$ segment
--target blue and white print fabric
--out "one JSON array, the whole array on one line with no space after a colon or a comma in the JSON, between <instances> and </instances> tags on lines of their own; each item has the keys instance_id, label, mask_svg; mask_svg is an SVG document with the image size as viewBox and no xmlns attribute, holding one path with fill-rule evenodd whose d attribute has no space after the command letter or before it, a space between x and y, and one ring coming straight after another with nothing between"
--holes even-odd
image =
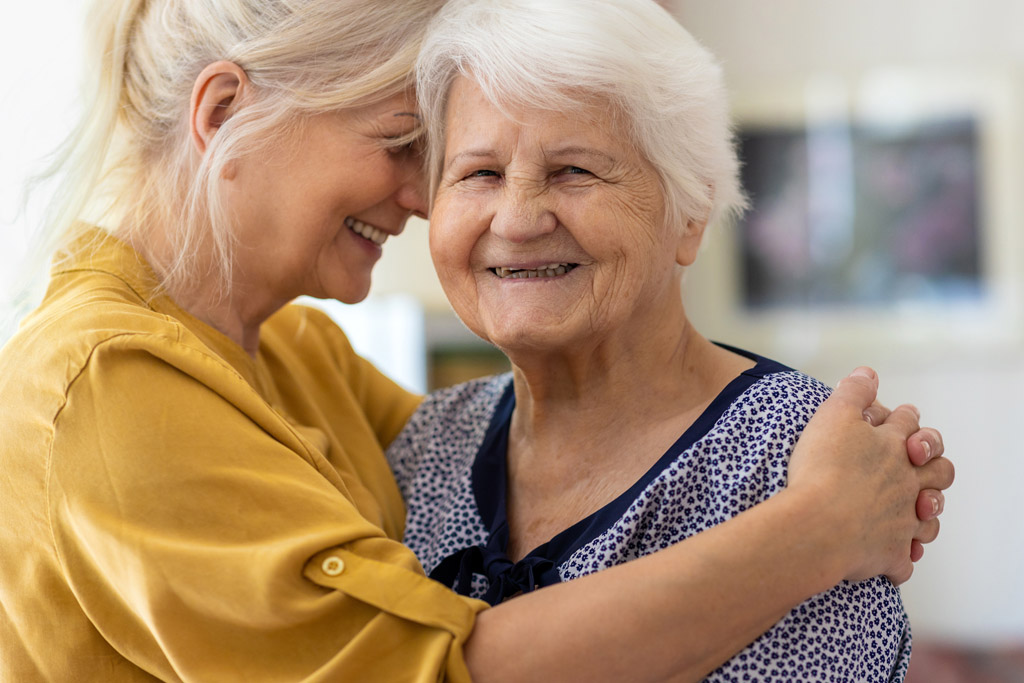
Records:
<instances>
[{"instance_id":1,"label":"blue and white print fabric","mask_svg":"<svg viewBox=\"0 0 1024 683\"><path fill-rule=\"evenodd\" d=\"M430 394L387 452L408 507L404 542L416 553L427 572L462 593L497 603L517 593L584 575L652 553L726 520L785 488L789 456L805 424L830 391L824 384L775 362L734 349L756 361L757 365L734 380L700 417L640 480L615 500L513 563L504 555L509 533L505 518L505 452L514 399L510 374L478 380ZM845 582L803 603L706 679L710 681L825 681L846 682L903 681L909 662L911 644L909 624L897 589L884 577L857 583Z\"/></svg>"}]
</instances>

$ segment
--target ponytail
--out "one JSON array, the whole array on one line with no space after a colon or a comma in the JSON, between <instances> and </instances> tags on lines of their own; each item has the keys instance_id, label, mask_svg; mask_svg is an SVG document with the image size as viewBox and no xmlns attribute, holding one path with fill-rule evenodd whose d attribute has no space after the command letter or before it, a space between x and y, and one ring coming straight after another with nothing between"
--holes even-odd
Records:
<instances>
[{"instance_id":1,"label":"ponytail","mask_svg":"<svg viewBox=\"0 0 1024 683\"><path fill-rule=\"evenodd\" d=\"M129 36L147 0L97 0L86 14L86 49L80 97L80 119L76 126L52 154L46 168L27 180L25 206L28 198L46 192L49 196L46 208L32 237L0 319L0 344L13 331L14 325L35 302L42 273L51 257L58 263L67 256L61 250L76 223L84 219L99 224L110 213L112 201L101 196L100 189L104 177L112 165L112 149L123 100L124 66Z\"/></svg>"},{"instance_id":2,"label":"ponytail","mask_svg":"<svg viewBox=\"0 0 1024 683\"><path fill-rule=\"evenodd\" d=\"M232 160L258 153L303 117L367 104L395 95L411 86L411 71L426 25L445 0L117 0L94 0L88 18L87 85L79 124L57 151L49 167L32 181L33 191L54 187L47 212L37 233L16 307L22 311L33 300L29 290L41 264L81 221L104 228L137 248L145 247L156 229L171 255L154 265L162 285L173 296L199 279L214 278L222 296L230 296L234 247L232 222L221 204L221 170ZM187 115L194 81L205 66L220 59L233 61L246 71L251 83L244 105L218 131L201 157L190 141ZM211 272L199 271L204 262Z\"/></svg>"}]
</instances>

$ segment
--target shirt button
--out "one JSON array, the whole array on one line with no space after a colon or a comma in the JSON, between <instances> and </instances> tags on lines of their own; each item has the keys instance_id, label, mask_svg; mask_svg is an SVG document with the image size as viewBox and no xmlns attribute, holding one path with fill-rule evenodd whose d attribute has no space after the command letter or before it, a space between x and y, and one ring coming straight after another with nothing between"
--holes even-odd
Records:
<instances>
[{"instance_id":1,"label":"shirt button","mask_svg":"<svg viewBox=\"0 0 1024 683\"><path fill-rule=\"evenodd\" d=\"M336 556L330 556L324 560L321 566L323 572L329 576L339 576L344 570L344 561L340 558Z\"/></svg>"}]
</instances>

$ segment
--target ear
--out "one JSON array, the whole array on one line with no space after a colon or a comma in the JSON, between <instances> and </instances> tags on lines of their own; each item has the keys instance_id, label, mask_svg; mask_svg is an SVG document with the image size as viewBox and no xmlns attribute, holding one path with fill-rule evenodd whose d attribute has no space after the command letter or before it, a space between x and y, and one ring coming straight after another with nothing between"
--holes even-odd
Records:
<instances>
[{"instance_id":1,"label":"ear","mask_svg":"<svg viewBox=\"0 0 1024 683\"><path fill-rule=\"evenodd\" d=\"M190 133L193 143L200 154L204 154L220 126L236 111L243 92L249 86L249 81L243 69L233 62L219 61L206 66L201 72L194 83L190 106Z\"/></svg>"},{"instance_id":2,"label":"ear","mask_svg":"<svg viewBox=\"0 0 1024 683\"><path fill-rule=\"evenodd\" d=\"M691 265L695 262L707 223L707 218L700 221L694 220L690 220L678 239L677 243L676 258L677 264L686 267Z\"/></svg>"}]
</instances>

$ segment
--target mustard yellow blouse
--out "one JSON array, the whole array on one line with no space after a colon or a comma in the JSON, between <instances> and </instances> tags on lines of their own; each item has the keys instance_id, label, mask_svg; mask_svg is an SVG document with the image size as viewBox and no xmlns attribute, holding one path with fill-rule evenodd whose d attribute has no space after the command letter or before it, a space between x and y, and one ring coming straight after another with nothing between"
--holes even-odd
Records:
<instances>
[{"instance_id":1,"label":"mustard yellow blouse","mask_svg":"<svg viewBox=\"0 0 1024 683\"><path fill-rule=\"evenodd\" d=\"M425 577L414 555L401 544L404 505L382 453L419 402L354 353L342 332L319 312L291 305L265 323L255 360L225 336L187 314L157 290L152 270L125 244L95 229L78 238L71 258L55 268L45 299L0 354L0 681L469 681L461 650L483 603L461 597Z\"/></svg>"}]
</instances>

